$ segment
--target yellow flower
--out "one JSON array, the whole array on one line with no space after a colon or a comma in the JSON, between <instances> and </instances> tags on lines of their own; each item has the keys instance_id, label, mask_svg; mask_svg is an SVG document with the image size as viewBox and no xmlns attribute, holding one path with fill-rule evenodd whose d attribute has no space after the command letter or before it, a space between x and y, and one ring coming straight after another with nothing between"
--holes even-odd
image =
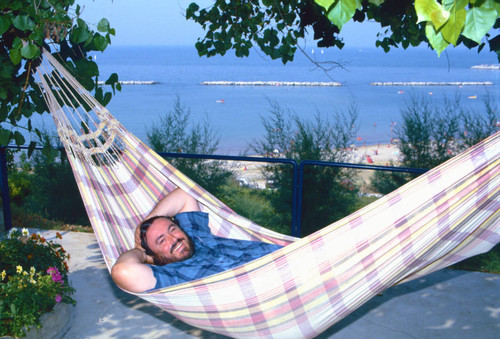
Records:
<instances>
[{"instance_id":1,"label":"yellow flower","mask_svg":"<svg viewBox=\"0 0 500 339\"><path fill-rule=\"evenodd\" d=\"M18 273L22 273L23 271L23 270L22 266L18 265L17 267L16 265L16 272Z\"/></svg>"},{"instance_id":2,"label":"yellow flower","mask_svg":"<svg viewBox=\"0 0 500 339\"><path fill-rule=\"evenodd\" d=\"M32 265L30 268L30 274L32 277L35 273L35 269Z\"/></svg>"},{"instance_id":3,"label":"yellow flower","mask_svg":"<svg viewBox=\"0 0 500 339\"><path fill-rule=\"evenodd\" d=\"M4 269L1 273L1 277L2 279L0 280L4 280L7 274L6 273Z\"/></svg>"}]
</instances>

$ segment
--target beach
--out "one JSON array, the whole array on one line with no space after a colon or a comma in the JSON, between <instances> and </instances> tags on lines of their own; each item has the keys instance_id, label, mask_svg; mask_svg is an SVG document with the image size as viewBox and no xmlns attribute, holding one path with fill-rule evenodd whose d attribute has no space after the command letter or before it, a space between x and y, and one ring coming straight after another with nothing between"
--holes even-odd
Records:
<instances>
[{"instance_id":1,"label":"beach","mask_svg":"<svg viewBox=\"0 0 500 339\"><path fill-rule=\"evenodd\" d=\"M389 144L364 145L357 147L352 147L350 150L350 158L349 163L386 166L398 166L400 153L398 147L394 144ZM266 188L266 181L262 173L262 168L267 164L262 162L244 162L242 161L234 164L233 170L240 184L262 189ZM368 183L374 171L363 170L359 172L359 179L366 183Z\"/></svg>"},{"instance_id":2,"label":"beach","mask_svg":"<svg viewBox=\"0 0 500 339\"><path fill-rule=\"evenodd\" d=\"M386 166L398 165L400 158L400 152L396 144L377 144L375 145L366 145L355 148L352 155L352 161L356 163L377 165Z\"/></svg>"}]
</instances>

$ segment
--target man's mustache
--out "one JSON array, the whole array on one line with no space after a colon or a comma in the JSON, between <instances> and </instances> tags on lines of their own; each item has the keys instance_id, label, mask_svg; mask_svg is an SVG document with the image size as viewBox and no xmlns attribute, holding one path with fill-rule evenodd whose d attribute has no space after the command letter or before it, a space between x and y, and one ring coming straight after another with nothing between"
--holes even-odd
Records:
<instances>
[{"instance_id":1,"label":"man's mustache","mask_svg":"<svg viewBox=\"0 0 500 339\"><path fill-rule=\"evenodd\" d=\"M175 247L180 243L186 239L182 238L180 239L179 239L171 245L170 254L172 254L174 250Z\"/></svg>"}]
</instances>

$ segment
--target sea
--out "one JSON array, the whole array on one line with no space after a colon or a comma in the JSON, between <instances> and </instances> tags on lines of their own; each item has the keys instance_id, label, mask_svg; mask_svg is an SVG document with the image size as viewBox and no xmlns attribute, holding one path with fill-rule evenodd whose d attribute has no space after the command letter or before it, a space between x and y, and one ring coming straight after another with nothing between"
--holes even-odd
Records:
<instances>
[{"instance_id":1,"label":"sea","mask_svg":"<svg viewBox=\"0 0 500 339\"><path fill-rule=\"evenodd\" d=\"M293 61L285 65L279 60L272 60L256 49L251 50L250 57L238 58L231 50L224 56L200 57L193 46L113 46L93 56L100 69L101 80L106 80L111 73L117 73L121 81L150 81L158 83L153 85L125 85L113 97L107 108L127 129L141 139L147 142L147 131L159 124L160 118L172 110L177 97L190 113L190 124L208 123L219 139L218 154L243 154L251 145L264 137L263 119L270 115L271 101L296 115L303 121L312 120L318 114L326 119L333 119L335 112L347 112L349 106L354 102L358 109L357 133L352 143L357 145L366 144L389 143L394 136L394 127L401 123L401 110L413 95L423 96L439 105L444 105L444 101L459 96L462 107L484 113L484 100L488 95L500 108L500 70L471 68L478 65L498 65L495 53L484 50L480 53L462 48L451 49L442 53L440 57L429 48L394 49L387 53L379 48L308 49L305 53L297 52ZM201 85L207 81L341 82L341 87L310 86L215 86ZM463 86L372 86L373 82L491 82L493 85ZM311 60L327 66L342 65L327 71L318 67Z\"/></svg>"}]
</instances>

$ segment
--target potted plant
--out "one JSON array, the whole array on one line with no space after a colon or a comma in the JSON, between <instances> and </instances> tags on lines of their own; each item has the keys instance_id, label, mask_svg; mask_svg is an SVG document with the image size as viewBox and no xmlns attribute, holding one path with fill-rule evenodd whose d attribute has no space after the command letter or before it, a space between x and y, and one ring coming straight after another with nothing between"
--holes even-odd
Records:
<instances>
[{"instance_id":1,"label":"potted plant","mask_svg":"<svg viewBox=\"0 0 500 339\"><path fill-rule=\"evenodd\" d=\"M20 337L24 336L31 326L41 327L40 316L45 313L52 311L58 303L77 304L71 296L75 291L70 285L68 279L68 261L70 256L61 245L47 240L39 233L29 234L28 230L24 228L20 230L13 228L0 242L0 336L13 336ZM55 237L63 239L58 231Z\"/></svg>"}]
</instances>

